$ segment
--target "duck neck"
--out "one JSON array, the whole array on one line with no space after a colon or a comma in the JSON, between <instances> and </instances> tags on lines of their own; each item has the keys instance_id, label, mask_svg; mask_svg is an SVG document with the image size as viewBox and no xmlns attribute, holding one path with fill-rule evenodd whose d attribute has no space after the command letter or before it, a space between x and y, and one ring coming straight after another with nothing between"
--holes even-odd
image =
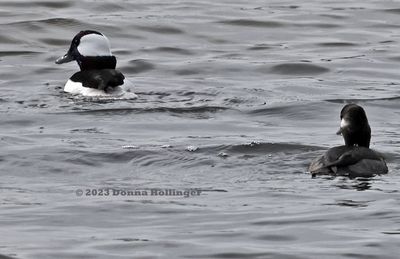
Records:
<instances>
[{"instance_id":1,"label":"duck neck","mask_svg":"<svg viewBox=\"0 0 400 259\"><path fill-rule=\"evenodd\" d=\"M78 64L80 67L81 71L89 70L110 69L115 69L116 67L116 60L115 56L98 56L94 57L82 57L78 60Z\"/></svg>"}]
</instances>

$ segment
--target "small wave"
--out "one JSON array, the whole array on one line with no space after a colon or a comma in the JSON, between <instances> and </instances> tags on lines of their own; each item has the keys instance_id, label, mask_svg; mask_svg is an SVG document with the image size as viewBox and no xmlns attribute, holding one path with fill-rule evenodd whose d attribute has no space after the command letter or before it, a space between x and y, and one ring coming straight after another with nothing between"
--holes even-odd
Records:
<instances>
[{"instance_id":1,"label":"small wave","mask_svg":"<svg viewBox=\"0 0 400 259\"><path fill-rule=\"evenodd\" d=\"M78 26L82 25L82 22L78 21L77 19L65 18L49 18L51 19L46 19L34 21L31 22L47 25L68 26Z\"/></svg>"},{"instance_id":2,"label":"small wave","mask_svg":"<svg viewBox=\"0 0 400 259\"><path fill-rule=\"evenodd\" d=\"M174 73L177 75L182 76L197 75L202 73L202 70L198 69L181 69L179 70L174 70Z\"/></svg>"},{"instance_id":3,"label":"small wave","mask_svg":"<svg viewBox=\"0 0 400 259\"><path fill-rule=\"evenodd\" d=\"M389 57L390 60L396 61L400 61L400 56L397 56L393 57Z\"/></svg>"},{"instance_id":4,"label":"small wave","mask_svg":"<svg viewBox=\"0 0 400 259\"><path fill-rule=\"evenodd\" d=\"M13 22L5 24L5 25L18 27L21 30L26 31L24 30L31 31L37 31L35 32L45 31L47 32L49 27L55 26L56 27L69 27L78 28L93 27L81 22L76 19L68 18L49 18L51 19L33 20L21 21L17 22Z\"/></svg>"},{"instance_id":5,"label":"small wave","mask_svg":"<svg viewBox=\"0 0 400 259\"><path fill-rule=\"evenodd\" d=\"M315 111L319 111L321 113L328 112L333 108L324 102L318 102L304 103L298 102L300 103L295 103L283 104L276 106L267 107L259 108L252 109L246 112L248 114L252 116L259 116L265 118L266 116L271 117L282 118L289 119L293 121L302 121L307 120L314 121L316 116Z\"/></svg>"},{"instance_id":6,"label":"small wave","mask_svg":"<svg viewBox=\"0 0 400 259\"><path fill-rule=\"evenodd\" d=\"M206 188L198 188L198 190L200 190L202 192L228 192L228 191L224 189L220 189Z\"/></svg>"},{"instance_id":7,"label":"small wave","mask_svg":"<svg viewBox=\"0 0 400 259\"><path fill-rule=\"evenodd\" d=\"M105 164L110 163L125 163L129 162L133 159L137 159L157 154L156 152L147 150L131 149L127 149L129 150L124 149L123 151L103 152L95 152L80 150L71 150L65 151L60 153L64 159L64 161L71 164L88 166L95 167L101 167Z\"/></svg>"},{"instance_id":8,"label":"small wave","mask_svg":"<svg viewBox=\"0 0 400 259\"><path fill-rule=\"evenodd\" d=\"M173 54L188 55L193 55L194 53L188 50L180 48L174 47L157 47L159 48L144 49L141 51L148 52L164 52Z\"/></svg>"},{"instance_id":9,"label":"small wave","mask_svg":"<svg viewBox=\"0 0 400 259\"><path fill-rule=\"evenodd\" d=\"M400 14L400 8L391 8L393 9L388 9L382 10L385 12L387 12L395 14Z\"/></svg>"},{"instance_id":10,"label":"small wave","mask_svg":"<svg viewBox=\"0 0 400 259\"><path fill-rule=\"evenodd\" d=\"M114 239L114 240L126 242L146 242L150 241L149 239L135 238L118 238Z\"/></svg>"},{"instance_id":11,"label":"small wave","mask_svg":"<svg viewBox=\"0 0 400 259\"><path fill-rule=\"evenodd\" d=\"M268 234L264 234L257 237L256 238L260 240L264 240L270 242L281 242L292 241L296 240L296 238L292 236L288 235L269 234Z\"/></svg>"},{"instance_id":12,"label":"small wave","mask_svg":"<svg viewBox=\"0 0 400 259\"><path fill-rule=\"evenodd\" d=\"M312 146L306 145L287 143L263 143L251 142L253 143L238 145L234 145L227 148L227 152L244 154L242 153L259 153L263 154L267 153L288 152L292 152L296 153L299 151L305 151L307 152L313 150L318 150L321 148Z\"/></svg>"},{"instance_id":13,"label":"small wave","mask_svg":"<svg viewBox=\"0 0 400 259\"><path fill-rule=\"evenodd\" d=\"M338 200L333 203L328 203L323 205L335 205L343 207L350 207L361 208L368 207L369 203L372 203L369 201L360 201L348 200L344 199L346 200ZM350 188L348 189L352 189L354 188Z\"/></svg>"},{"instance_id":14,"label":"small wave","mask_svg":"<svg viewBox=\"0 0 400 259\"><path fill-rule=\"evenodd\" d=\"M296 27L306 27L317 28L328 29L341 27L341 25L329 23L296 23L292 25Z\"/></svg>"},{"instance_id":15,"label":"small wave","mask_svg":"<svg viewBox=\"0 0 400 259\"><path fill-rule=\"evenodd\" d=\"M324 67L312 64L302 63L286 63L277 65L271 67L270 71L273 73L289 75L310 75L326 73L330 71L329 69Z\"/></svg>"},{"instance_id":16,"label":"small wave","mask_svg":"<svg viewBox=\"0 0 400 259\"><path fill-rule=\"evenodd\" d=\"M194 152L198 150L199 148L195 146L189 146L185 149L190 152Z\"/></svg>"},{"instance_id":17,"label":"small wave","mask_svg":"<svg viewBox=\"0 0 400 259\"><path fill-rule=\"evenodd\" d=\"M217 44L228 44L233 42L227 39L219 38L213 36L207 35L196 35L195 37L202 39L204 39L212 43Z\"/></svg>"},{"instance_id":18,"label":"small wave","mask_svg":"<svg viewBox=\"0 0 400 259\"><path fill-rule=\"evenodd\" d=\"M297 257L287 257L287 255L275 253L274 252L268 253L262 252L264 253L256 253L236 252L226 252L222 253L205 254L187 255L183 256L186 258L212 258L225 259L238 258L249 259L270 258L291 258L295 259Z\"/></svg>"},{"instance_id":19,"label":"small wave","mask_svg":"<svg viewBox=\"0 0 400 259\"><path fill-rule=\"evenodd\" d=\"M16 56L29 55L38 54L41 52L31 51L0 51L0 57L11 56Z\"/></svg>"},{"instance_id":20,"label":"small wave","mask_svg":"<svg viewBox=\"0 0 400 259\"><path fill-rule=\"evenodd\" d=\"M174 27L168 26L136 26L139 30L156 33L163 34L182 34L185 32L182 30Z\"/></svg>"},{"instance_id":21,"label":"small wave","mask_svg":"<svg viewBox=\"0 0 400 259\"><path fill-rule=\"evenodd\" d=\"M15 39L9 36L1 35L0 36L0 42L3 44L16 44L20 43L20 40Z\"/></svg>"},{"instance_id":22,"label":"small wave","mask_svg":"<svg viewBox=\"0 0 400 259\"><path fill-rule=\"evenodd\" d=\"M349 18L349 17L345 15L331 14L322 14L319 16L323 17L327 17L329 18L341 20Z\"/></svg>"},{"instance_id":23,"label":"small wave","mask_svg":"<svg viewBox=\"0 0 400 259\"><path fill-rule=\"evenodd\" d=\"M17 120L13 119L15 120L10 120L2 121L2 124L3 126L8 125L12 125L17 127L15 128L26 127L35 124L35 120L33 119L19 119Z\"/></svg>"},{"instance_id":24,"label":"small wave","mask_svg":"<svg viewBox=\"0 0 400 259\"><path fill-rule=\"evenodd\" d=\"M236 105L241 104L246 102L246 99L245 99L238 97L230 97L232 98L227 98L223 99L224 103L226 103L228 105Z\"/></svg>"},{"instance_id":25,"label":"small wave","mask_svg":"<svg viewBox=\"0 0 400 259\"><path fill-rule=\"evenodd\" d=\"M0 259L18 259L16 257L12 257L1 254L0 255Z\"/></svg>"},{"instance_id":26,"label":"small wave","mask_svg":"<svg viewBox=\"0 0 400 259\"><path fill-rule=\"evenodd\" d=\"M374 24L369 27L374 28L381 28L396 29L400 28L400 25L396 24L393 24L385 22L380 22L375 24Z\"/></svg>"},{"instance_id":27,"label":"small wave","mask_svg":"<svg viewBox=\"0 0 400 259\"><path fill-rule=\"evenodd\" d=\"M341 99L326 99L325 101L333 103L345 104L348 103L357 103L375 101L387 101L400 100L400 96L392 96L394 97L390 97L372 98L367 98L359 99L355 98Z\"/></svg>"},{"instance_id":28,"label":"small wave","mask_svg":"<svg viewBox=\"0 0 400 259\"><path fill-rule=\"evenodd\" d=\"M30 7L44 7L56 9L61 8L65 8L70 7L74 5L74 1L52 1L54 2L46 1L30 1L29 4ZM23 2L12 1L8 1L6 2L2 2L2 6L5 7L5 6L10 7L22 8L26 9L27 7L27 3L22 1Z\"/></svg>"},{"instance_id":29,"label":"small wave","mask_svg":"<svg viewBox=\"0 0 400 259\"><path fill-rule=\"evenodd\" d=\"M41 42L52 46L67 46L69 45L69 41L61 40L63 39L49 38L43 38L38 40Z\"/></svg>"},{"instance_id":30,"label":"small wave","mask_svg":"<svg viewBox=\"0 0 400 259\"><path fill-rule=\"evenodd\" d=\"M345 47L358 46L358 44L347 42L325 42L324 43L320 43L316 44L319 46L326 47Z\"/></svg>"},{"instance_id":31,"label":"small wave","mask_svg":"<svg viewBox=\"0 0 400 259\"><path fill-rule=\"evenodd\" d=\"M73 150L65 150L58 153L64 162L75 165L80 165L94 167L102 167L106 164L113 163L132 163L142 166L175 166L179 164L183 167L190 167L204 165L213 165L219 162L224 164L223 159L228 159L233 156L240 165L242 160L247 160L250 158L265 160L265 156L275 154L283 153L286 155L296 155L322 149L318 147L296 144L286 143L260 143L252 142L252 143L236 145L223 145L203 146L199 148L196 146L174 146L169 148L150 146L144 147L129 145L122 146L121 150L117 150L97 152L77 149ZM229 160L227 165L232 167L232 160ZM227 156L221 157L221 150ZM203 191L211 191L205 189Z\"/></svg>"},{"instance_id":32,"label":"small wave","mask_svg":"<svg viewBox=\"0 0 400 259\"><path fill-rule=\"evenodd\" d=\"M250 224L258 226L281 225L302 224L308 223L313 222L311 223L322 222L326 222L330 220L326 218L306 218L299 216L297 217L288 217L274 218L267 220L262 220L253 222Z\"/></svg>"},{"instance_id":33,"label":"small wave","mask_svg":"<svg viewBox=\"0 0 400 259\"><path fill-rule=\"evenodd\" d=\"M93 7L93 10L107 12L109 13L114 12L122 11L126 9L126 6L121 5L114 3L105 3L97 5L96 5L91 8L92 9Z\"/></svg>"},{"instance_id":34,"label":"small wave","mask_svg":"<svg viewBox=\"0 0 400 259\"><path fill-rule=\"evenodd\" d=\"M218 23L230 25L239 26L256 27L275 28L284 26L284 24L279 22L273 21L264 21L248 19L236 19L232 20L228 20L218 21Z\"/></svg>"},{"instance_id":35,"label":"small wave","mask_svg":"<svg viewBox=\"0 0 400 259\"><path fill-rule=\"evenodd\" d=\"M125 72L132 73L136 74L152 70L155 68L155 65L147 60L141 59L135 59L137 60L133 60L129 61L130 66L126 66L120 67L121 71Z\"/></svg>"},{"instance_id":36,"label":"small wave","mask_svg":"<svg viewBox=\"0 0 400 259\"><path fill-rule=\"evenodd\" d=\"M267 44L257 44L251 47L247 48L247 50L253 50L257 51L260 50L264 50L271 49L271 46Z\"/></svg>"},{"instance_id":37,"label":"small wave","mask_svg":"<svg viewBox=\"0 0 400 259\"><path fill-rule=\"evenodd\" d=\"M164 107L142 108L124 108L104 109L100 109L80 111L69 112L67 113L82 114L94 114L111 115L109 114L123 115L131 113L162 113L164 112L180 114L193 113L214 113L220 111L228 110L230 108L218 106L198 106L196 107Z\"/></svg>"},{"instance_id":38,"label":"small wave","mask_svg":"<svg viewBox=\"0 0 400 259\"><path fill-rule=\"evenodd\" d=\"M70 132L71 133L90 134L108 134L96 128L78 128L76 129L71 129Z\"/></svg>"},{"instance_id":39,"label":"small wave","mask_svg":"<svg viewBox=\"0 0 400 259\"><path fill-rule=\"evenodd\" d=\"M249 142L251 143L232 145L225 145L203 146L195 151L196 153L203 154L211 154L214 156L224 158L228 157L232 155L258 155L256 154L262 155L281 152L297 154L303 152L308 152L312 151L321 150L321 147L291 143L278 143L256 142ZM223 154L223 156L220 155Z\"/></svg>"},{"instance_id":40,"label":"small wave","mask_svg":"<svg viewBox=\"0 0 400 259\"><path fill-rule=\"evenodd\" d=\"M68 18L51 18L47 19L37 20L29 21L25 21L20 23L35 23L47 25L51 25L68 26L79 26L83 24L83 23L76 19Z\"/></svg>"}]
</instances>

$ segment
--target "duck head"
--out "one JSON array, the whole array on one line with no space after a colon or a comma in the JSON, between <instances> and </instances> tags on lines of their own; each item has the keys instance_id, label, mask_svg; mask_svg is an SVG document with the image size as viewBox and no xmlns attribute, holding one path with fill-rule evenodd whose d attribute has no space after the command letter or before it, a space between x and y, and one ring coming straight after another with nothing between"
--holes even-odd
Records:
<instances>
[{"instance_id":1,"label":"duck head","mask_svg":"<svg viewBox=\"0 0 400 259\"><path fill-rule=\"evenodd\" d=\"M346 104L342 109L340 115L341 122L340 124L340 128L337 134L343 136L346 146L361 146L369 148L371 136L371 131L366 114L363 108L356 104Z\"/></svg>"},{"instance_id":2,"label":"duck head","mask_svg":"<svg viewBox=\"0 0 400 259\"><path fill-rule=\"evenodd\" d=\"M73 39L71 43L70 47L68 51L65 55L61 57L56 60L56 64L61 64L73 61L77 62L81 70L82 71L86 70L105 69L115 69L116 65L116 58L112 54L110 49L110 45L109 41L106 36L99 32L91 30L86 30L78 33Z\"/></svg>"}]
</instances>

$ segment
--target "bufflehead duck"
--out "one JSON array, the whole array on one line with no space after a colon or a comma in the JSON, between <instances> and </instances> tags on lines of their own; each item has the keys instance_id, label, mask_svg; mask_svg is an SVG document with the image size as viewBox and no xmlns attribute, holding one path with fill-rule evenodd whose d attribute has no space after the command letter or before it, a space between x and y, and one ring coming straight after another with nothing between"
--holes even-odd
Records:
<instances>
[{"instance_id":1,"label":"bufflehead duck","mask_svg":"<svg viewBox=\"0 0 400 259\"><path fill-rule=\"evenodd\" d=\"M369 148L371 136L371 131L366 114L363 108L355 104L348 104L343 107L340 115L341 121L340 128L337 134L341 134L345 140L345 145L331 148L324 154L318 157L312 161L309 167L309 171L314 176L318 174L323 174L340 175L352 177L368 177L379 174L385 174L389 171L383 156L379 153Z\"/></svg>"},{"instance_id":2,"label":"bufflehead duck","mask_svg":"<svg viewBox=\"0 0 400 259\"><path fill-rule=\"evenodd\" d=\"M105 35L99 32L90 30L86 30L78 33L73 39L67 53L56 60L56 64L61 64L76 60L80 68L80 71L71 76L65 85L64 91L73 94L81 94L85 96L120 96L128 94L130 99L138 97L132 92L126 92L132 85L124 76L120 71L116 70L116 57L112 55L109 41Z\"/></svg>"}]
</instances>

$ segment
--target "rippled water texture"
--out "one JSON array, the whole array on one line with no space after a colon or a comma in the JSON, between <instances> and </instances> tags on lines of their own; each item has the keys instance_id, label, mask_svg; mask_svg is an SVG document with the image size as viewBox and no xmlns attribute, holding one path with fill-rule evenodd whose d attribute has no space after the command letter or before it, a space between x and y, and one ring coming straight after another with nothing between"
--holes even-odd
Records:
<instances>
[{"instance_id":1,"label":"rippled water texture","mask_svg":"<svg viewBox=\"0 0 400 259\"><path fill-rule=\"evenodd\" d=\"M399 124L400 3L393 1L219 1L110 1L9 1L0 2L0 170L0 258L346 258L398 258L400 239L400 176ZM96 29L106 34L118 59L118 67L135 85L138 100L100 100L75 97L62 92L63 83L78 69L76 64L55 65L54 60L65 53L73 36L83 29ZM372 129L372 147L386 155L390 171L388 175L364 179L318 177L313 180L306 171L309 162L328 148L342 143L342 138L336 135L341 107L348 102L355 102L365 107ZM182 190L193 188L201 192L198 196L113 195L100 196L98 189L123 190L159 191L166 189Z\"/></svg>"}]
</instances>

